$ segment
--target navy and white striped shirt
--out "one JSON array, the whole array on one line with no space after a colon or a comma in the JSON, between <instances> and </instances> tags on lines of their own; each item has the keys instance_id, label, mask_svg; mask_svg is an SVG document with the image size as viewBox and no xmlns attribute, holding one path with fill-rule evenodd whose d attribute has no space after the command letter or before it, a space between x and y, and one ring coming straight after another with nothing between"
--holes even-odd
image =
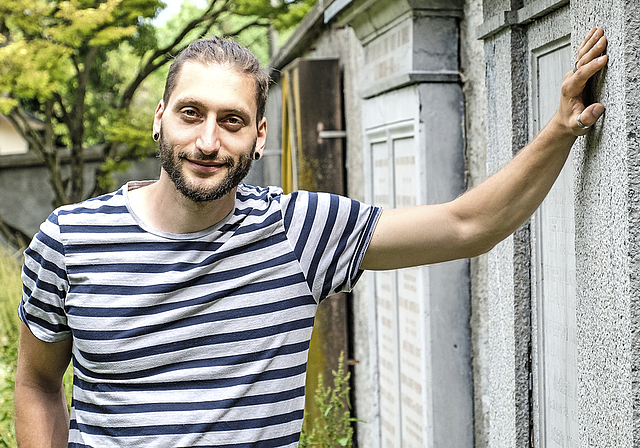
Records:
<instances>
[{"instance_id":1,"label":"navy and white striped shirt","mask_svg":"<svg viewBox=\"0 0 640 448\"><path fill-rule=\"evenodd\" d=\"M302 423L307 354L317 305L325 296L350 289L359 276L359 266L381 210L341 197L323 193L299 192L284 196L278 188L263 189L239 185L234 211L214 227L192 234L169 234L149 228L129 209L126 186L115 193L56 210L43 225L27 250L23 272L24 293L19 312L22 320L39 339L53 343L73 336L74 383L69 447L296 447Z\"/></svg>"}]
</instances>

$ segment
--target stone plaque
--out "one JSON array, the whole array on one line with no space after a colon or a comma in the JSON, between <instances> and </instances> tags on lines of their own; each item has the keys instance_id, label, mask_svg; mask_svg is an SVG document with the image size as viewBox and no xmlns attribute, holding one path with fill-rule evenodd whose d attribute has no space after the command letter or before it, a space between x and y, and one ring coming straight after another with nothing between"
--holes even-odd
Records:
<instances>
[{"instance_id":1,"label":"stone plaque","mask_svg":"<svg viewBox=\"0 0 640 448\"><path fill-rule=\"evenodd\" d=\"M402 408L402 446L420 448L425 446L423 421L425 401L424 364L424 346L423 311L425 299L422 290L422 268L411 268L397 271L397 286L400 351L400 385ZM414 137L393 139L395 178L395 196L397 208L414 206L418 204L417 195L419 190Z\"/></svg>"},{"instance_id":2,"label":"stone plaque","mask_svg":"<svg viewBox=\"0 0 640 448\"><path fill-rule=\"evenodd\" d=\"M537 237L538 241L537 266L537 285L539 384L540 446L546 448L571 448L580 446L577 417L576 322L575 243L573 165L570 157L557 181L537 213ZM557 94L568 66L572 64L572 58L569 40L565 39L534 52L534 64L536 69L537 107L536 111L538 128L547 123L557 108Z\"/></svg>"},{"instance_id":3,"label":"stone plaque","mask_svg":"<svg viewBox=\"0 0 640 448\"><path fill-rule=\"evenodd\" d=\"M424 276L422 267L396 271L376 272L375 277L380 375L379 379L380 397L381 441L383 447L413 447L420 448L426 446L426 427L425 336L424 321L425 317ZM413 133L413 123L392 126L375 132L376 139L371 138L373 194L375 204L388 208L399 208L413 206L419 203L420 192L417 155Z\"/></svg>"},{"instance_id":4,"label":"stone plaque","mask_svg":"<svg viewBox=\"0 0 640 448\"><path fill-rule=\"evenodd\" d=\"M363 72L365 77L364 81L364 85L368 87L396 76L403 73L407 73L412 70L412 21L408 19L398 26L391 29L377 37L367 44L364 48L364 61L365 65Z\"/></svg>"},{"instance_id":5,"label":"stone plaque","mask_svg":"<svg viewBox=\"0 0 640 448\"><path fill-rule=\"evenodd\" d=\"M380 364L379 369L381 437L385 447L401 447L399 384L398 333L398 314L396 283L396 274L392 271L375 273L375 292L377 312L378 342L378 348ZM388 142L386 140L371 143L373 188L374 203L384 208L390 208L394 207L393 186L394 181L393 162Z\"/></svg>"}]
</instances>

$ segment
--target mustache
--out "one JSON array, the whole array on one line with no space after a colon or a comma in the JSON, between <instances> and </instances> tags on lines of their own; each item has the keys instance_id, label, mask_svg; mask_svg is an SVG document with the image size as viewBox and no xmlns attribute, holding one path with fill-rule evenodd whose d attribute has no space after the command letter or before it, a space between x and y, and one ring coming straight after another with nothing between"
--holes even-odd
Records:
<instances>
[{"instance_id":1,"label":"mustache","mask_svg":"<svg viewBox=\"0 0 640 448\"><path fill-rule=\"evenodd\" d=\"M221 156L217 154L213 154L209 155L201 153L194 155L189 154L184 151L179 151L176 155L179 160L186 159L193 160L191 161L211 162L229 165L227 166L232 167L236 164L232 156Z\"/></svg>"}]
</instances>

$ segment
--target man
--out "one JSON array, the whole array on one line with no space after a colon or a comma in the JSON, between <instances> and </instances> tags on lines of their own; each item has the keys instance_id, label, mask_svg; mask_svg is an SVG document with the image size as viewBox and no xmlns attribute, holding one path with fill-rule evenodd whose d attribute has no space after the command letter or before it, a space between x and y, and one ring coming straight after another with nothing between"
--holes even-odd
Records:
<instances>
[{"instance_id":1,"label":"man","mask_svg":"<svg viewBox=\"0 0 640 448\"><path fill-rule=\"evenodd\" d=\"M606 64L604 31L593 29L580 47L575 67L565 78L559 110L548 125L508 165L477 188L446 204L385 211L337 196L299 192L283 196L278 189L262 189L239 184L254 159L261 157L268 127L263 116L268 79L252 55L237 44L215 38L193 44L173 62L153 124L154 139L158 141L162 169L159 181L130 183L117 192L81 204L59 208L49 217L25 254L24 295L20 308L22 326L16 385L16 434L21 447L86 447L297 446L303 413L306 358L316 305L327 295L352 288L362 269L391 269L475 256L488 250L511 233L535 211L557 177L577 136L585 134L604 111L602 104L584 106L581 97L586 81ZM68 416L61 378L71 358L74 366L73 406Z\"/></svg>"}]
</instances>

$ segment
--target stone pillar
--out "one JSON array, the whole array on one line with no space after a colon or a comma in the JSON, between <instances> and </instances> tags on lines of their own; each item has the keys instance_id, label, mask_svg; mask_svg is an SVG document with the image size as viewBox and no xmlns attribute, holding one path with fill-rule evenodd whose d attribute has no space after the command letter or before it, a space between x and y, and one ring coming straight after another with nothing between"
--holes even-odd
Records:
<instances>
[{"instance_id":1,"label":"stone pillar","mask_svg":"<svg viewBox=\"0 0 640 448\"><path fill-rule=\"evenodd\" d=\"M579 432L582 446L640 447L638 387L639 348L638 344L639 312L639 282L638 245L640 229L637 225L640 208L638 183L640 167L638 125L640 121L638 67L640 60L638 47L640 3L630 0L610 0L602 2L575 3L571 5L574 55L586 29L593 25L603 26L609 37L609 67L591 85L589 94L605 104L607 109L604 119L576 148L575 161L576 240L577 328L577 362L578 384L577 391Z\"/></svg>"},{"instance_id":2,"label":"stone pillar","mask_svg":"<svg viewBox=\"0 0 640 448\"><path fill-rule=\"evenodd\" d=\"M487 392L489 404L486 408L489 424L487 441L489 446L526 446L529 434L529 353L530 329L529 228L526 224L512 236L498 245L488 255L488 326L484 329L489 335L489 344L484 374L492 388ZM509 29L485 42L485 54L488 97L487 102L487 171L490 175L506 164L528 139L527 129L528 117L527 103L521 100L528 96L528 85L525 68L522 33L518 30Z\"/></svg>"},{"instance_id":3,"label":"stone pillar","mask_svg":"<svg viewBox=\"0 0 640 448\"><path fill-rule=\"evenodd\" d=\"M359 2L342 12L337 22L350 24L363 45L364 65L361 71L362 117L367 201L388 208L449 201L462 193L465 187L464 130L464 102L458 64L459 21L462 13L462 1L380 1ZM371 327L376 328L377 348L377 387L379 415L379 447L469 447L473 445L473 408L469 318L470 310L468 261L464 260L427 267L374 273L371 301L376 305Z\"/></svg>"},{"instance_id":4,"label":"stone pillar","mask_svg":"<svg viewBox=\"0 0 640 448\"><path fill-rule=\"evenodd\" d=\"M488 172L495 172L521 147L523 131L529 140L546 124L556 110L563 75L572 68L577 48L592 25L603 27L608 34L610 65L587 86L586 99L600 101L608 107L605 116L586 137L579 138L565 167L549 195L529 223L489 253L489 347L474 349L474 358L482 358L484 369L478 374L488 376L488 424L484 429L486 446L499 448L529 446L549 448L590 446L638 447L637 342L638 315L637 308L638 275L637 232L634 225L638 220L638 79L639 3L624 0L571 2L542 0L518 2L484 0L485 21L477 31L485 43L488 102Z\"/></svg>"}]
</instances>

